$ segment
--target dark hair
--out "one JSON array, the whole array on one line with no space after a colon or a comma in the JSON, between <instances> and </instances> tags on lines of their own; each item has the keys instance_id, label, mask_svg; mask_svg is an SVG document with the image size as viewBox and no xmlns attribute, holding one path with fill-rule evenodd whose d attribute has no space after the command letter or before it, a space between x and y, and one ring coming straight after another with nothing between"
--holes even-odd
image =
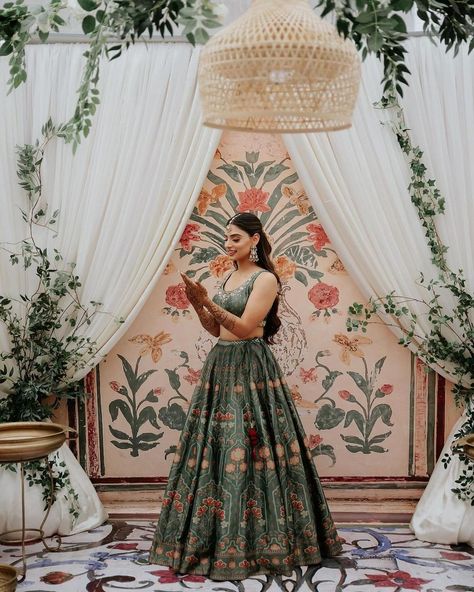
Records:
<instances>
[{"instance_id":1,"label":"dark hair","mask_svg":"<svg viewBox=\"0 0 474 592\"><path fill-rule=\"evenodd\" d=\"M270 272L276 277L279 286L281 286L281 282L270 255L272 248L259 218L253 214L249 213L238 213L227 222L227 225L231 224L236 226L251 236L258 234L260 239L257 245L258 262L256 264L260 267ZM282 325L278 315L279 296L277 295L267 315L264 328L263 338L269 343L273 343L273 337Z\"/></svg>"}]
</instances>

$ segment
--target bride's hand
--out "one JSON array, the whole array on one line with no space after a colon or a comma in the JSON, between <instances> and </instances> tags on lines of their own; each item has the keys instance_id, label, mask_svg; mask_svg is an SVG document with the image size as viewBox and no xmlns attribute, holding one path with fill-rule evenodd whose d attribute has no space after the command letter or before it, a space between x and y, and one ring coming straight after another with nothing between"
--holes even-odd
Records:
<instances>
[{"instance_id":1,"label":"bride's hand","mask_svg":"<svg viewBox=\"0 0 474 592\"><path fill-rule=\"evenodd\" d=\"M186 294L188 298L192 305L203 306L204 302L208 298L208 294L206 289L200 282L195 282L186 276L185 274L181 273L181 276L185 284L186 288Z\"/></svg>"}]
</instances>

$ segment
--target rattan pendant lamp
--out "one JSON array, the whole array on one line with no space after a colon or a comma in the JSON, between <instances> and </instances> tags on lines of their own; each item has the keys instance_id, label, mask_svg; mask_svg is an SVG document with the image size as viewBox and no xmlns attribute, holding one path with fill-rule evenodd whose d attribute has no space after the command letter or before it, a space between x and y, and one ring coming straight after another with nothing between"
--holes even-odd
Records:
<instances>
[{"instance_id":1,"label":"rattan pendant lamp","mask_svg":"<svg viewBox=\"0 0 474 592\"><path fill-rule=\"evenodd\" d=\"M350 127L360 76L360 63L354 43L340 37L334 27L316 15L306 0L253 0L251 6L241 17L210 39L202 50L199 69L199 80L204 126L241 130L290 133L295 132L332 131Z\"/></svg>"}]
</instances>

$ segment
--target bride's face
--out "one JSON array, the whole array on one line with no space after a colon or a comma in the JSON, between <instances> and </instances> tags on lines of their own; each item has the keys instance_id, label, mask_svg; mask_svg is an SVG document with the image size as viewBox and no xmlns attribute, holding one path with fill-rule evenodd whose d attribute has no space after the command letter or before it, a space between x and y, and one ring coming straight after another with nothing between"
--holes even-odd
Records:
<instances>
[{"instance_id":1,"label":"bride's face","mask_svg":"<svg viewBox=\"0 0 474 592\"><path fill-rule=\"evenodd\" d=\"M225 248L230 258L236 262L247 259L249 258L251 247L258 242L258 234L251 236L246 232L233 224L231 224L226 227L225 238Z\"/></svg>"}]
</instances>

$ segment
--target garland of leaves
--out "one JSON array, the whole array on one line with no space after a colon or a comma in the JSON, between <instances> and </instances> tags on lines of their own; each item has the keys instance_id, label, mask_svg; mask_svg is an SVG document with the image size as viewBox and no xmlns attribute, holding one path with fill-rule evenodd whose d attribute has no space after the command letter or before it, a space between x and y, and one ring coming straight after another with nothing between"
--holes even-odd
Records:
<instances>
[{"instance_id":1,"label":"garland of leaves","mask_svg":"<svg viewBox=\"0 0 474 592\"><path fill-rule=\"evenodd\" d=\"M53 232L59 216L59 209L51 214L42 197L41 168L47 144L59 133L49 120L42 130L43 141L18 148L17 173L20 185L27 193L29 208L20 212L28 227L28 237L16 244L1 244L0 249L8 254L12 265L22 264L24 270L34 269L37 284L31 292L19 294L16 298L0 294L0 320L4 325L11 339L11 351L0 353L0 383L6 383L10 391L8 396L0 399L0 422L25 421L40 421L51 417L61 398L81 398L86 396L83 382L70 383L68 376L86 367L86 363L96 352L95 342L81 335L81 328L91 323L101 303L91 301L87 307L81 303L78 292L81 284L72 264L61 270L62 256L55 248L52 255L36 243L35 233L39 227ZM55 457L51 460L25 463L26 479L30 486L41 484L46 507L49 500L54 501L59 490L66 489L70 512L74 520L78 515L77 494L73 491L68 468ZM51 485L48 463L53 473L53 489ZM64 335L65 326L70 330ZM14 464L9 469L15 470Z\"/></svg>"},{"instance_id":2,"label":"garland of leaves","mask_svg":"<svg viewBox=\"0 0 474 592\"><path fill-rule=\"evenodd\" d=\"M427 281L422 274L418 283L426 289L427 297L423 300L397 295L393 292L380 298L371 298L366 306L356 302L348 308L347 331L361 330L366 333L368 324L381 322L369 320L380 313L391 316L399 322L384 323L398 328L402 333L399 343L406 346L413 342L417 347L417 354L428 364L435 364L451 373L458 380L453 389L457 404L466 406L467 419L455 435L456 439L474 432L474 296L467 291L463 270L455 272L450 269L446 257L448 249L439 236L436 225L436 216L445 213L445 201L433 178L427 178L427 169L422 159L423 153L418 146L414 146L405 123L402 108L392 94L381 101L381 107L393 109L394 117L392 127L401 149L405 154L412 174L409 189L411 200L422 224L431 254L431 261L438 271L438 278ZM468 500L474 505L474 461L461 452L460 458L464 468L456 483L457 487L452 489L459 499ZM428 334L418 334L418 316L406 306L407 302L417 303L425 308L430 327ZM452 310L447 310L442 302L443 295L448 295L456 303ZM445 454L442 461L446 468L451 460L451 455Z\"/></svg>"}]
</instances>

